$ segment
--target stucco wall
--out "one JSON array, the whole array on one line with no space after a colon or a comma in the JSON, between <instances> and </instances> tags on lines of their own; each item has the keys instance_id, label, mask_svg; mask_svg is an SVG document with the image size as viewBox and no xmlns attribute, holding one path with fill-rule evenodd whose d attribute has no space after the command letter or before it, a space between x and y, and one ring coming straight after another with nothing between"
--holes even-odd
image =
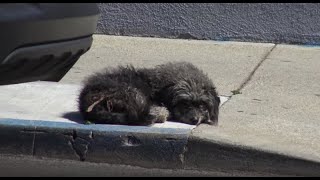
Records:
<instances>
[{"instance_id":1,"label":"stucco wall","mask_svg":"<svg viewBox=\"0 0 320 180\"><path fill-rule=\"evenodd\" d=\"M176 38L209 39L214 40L227 40L246 41L263 42L286 43L320 44L320 4L312 3L276 3L272 4L260 3L253 3L227 4L215 3L207 4L201 3L187 4L183 3L179 4L161 3L100 3L99 6L101 14L96 33L100 33L114 35L119 35Z\"/></svg>"}]
</instances>

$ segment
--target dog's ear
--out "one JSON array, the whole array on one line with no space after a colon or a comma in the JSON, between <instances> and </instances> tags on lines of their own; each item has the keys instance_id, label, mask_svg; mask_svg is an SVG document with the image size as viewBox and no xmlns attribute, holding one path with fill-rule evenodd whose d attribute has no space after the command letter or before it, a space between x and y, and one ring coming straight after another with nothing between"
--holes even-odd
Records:
<instances>
[{"instance_id":1,"label":"dog's ear","mask_svg":"<svg viewBox=\"0 0 320 180\"><path fill-rule=\"evenodd\" d=\"M219 96L216 96L215 98L218 103L219 108L220 107L221 101Z\"/></svg>"},{"instance_id":2,"label":"dog's ear","mask_svg":"<svg viewBox=\"0 0 320 180\"><path fill-rule=\"evenodd\" d=\"M212 102L212 106L210 110L209 109L209 114L210 118L209 119L208 124L217 126L218 124L219 111L219 107L221 102L220 98L217 94L215 90L216 89L211 89L211 93L210 93L212 96L211 100Z\"/></svg>"},{"instance_id":3,"label":"dog's ear","mask_svg":"<svg viewBox=\"0 0 320 180\"><path fill-rule=\"evenodd\" d=\"M217 126L218 124L219 111L220 99L219 97L214 97L213 100L213 106L210 113L210 121L208 122L210 125L214 125Z\"/></svg>"}]
</instances>

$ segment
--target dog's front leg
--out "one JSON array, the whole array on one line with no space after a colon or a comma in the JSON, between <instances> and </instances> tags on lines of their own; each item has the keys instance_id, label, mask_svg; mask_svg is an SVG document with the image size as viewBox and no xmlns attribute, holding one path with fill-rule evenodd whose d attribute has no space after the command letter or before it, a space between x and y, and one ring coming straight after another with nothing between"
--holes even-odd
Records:
<instances>
[{"instance_id":1,"label":"dog's front leg","mask_svg":"<svg viewBox=\"0 0 320 180\"><path fill-rule=\"evenodd\" d=\"M153 105L150 108L149 117L148 119L154 123L163 123L167 121L170 115L170 114L167 108L163 106Z\"/></svg>"}]
</instances>

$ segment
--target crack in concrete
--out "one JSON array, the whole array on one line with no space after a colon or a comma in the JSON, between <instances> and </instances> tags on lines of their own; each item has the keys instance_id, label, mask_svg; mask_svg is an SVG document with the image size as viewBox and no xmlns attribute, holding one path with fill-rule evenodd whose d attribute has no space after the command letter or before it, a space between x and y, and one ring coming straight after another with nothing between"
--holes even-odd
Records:
<instances>
[{"instance_id":1,"label":"crack in concrete","mask_svg":"<svg viewBox=\"0 0 320 180\"><path fill-rule=\"evenodd\" d=\"M93 131L90 131L89 138L93 140L94 138L94 136Z\"/></svg>"},{"instance_id":2,"label":"crack in concrete","mask_svg":"<svg viewBox=\"0 0 320 180\"><path fill-rule=\"evenodd\" d=\"M37 130L36 127L33 129L24 129L19 132L26 133L33 133L37 134L48 133L48 131L42 130Z\"/></svg>"},{"instance_id":3,"label":"crack in concrete","mask_svg":"<svg viewBox=\"0 0 320 180\"><path fill-rule=\"evenodd\" d=\"M176 138L173 138L169 137L171 138L166 138L163 140L167 142L168 144L169 142L170 147L172 151L172 154L176 154L177 150L178 152L179 150L177 147L176 149L175 142L178 141ZM184 149L183 150L181 154L178 154L179 161L180 161L182 165L184 161L184 154L183 156ZM182 147L184 148L186 147ZM164 159L163 157L162 159Z\"/></svg>"},{"instance_id":4,"label":"crack in concrete","mask_svg":"<svg viewBox=\"0 0 320 180\"><path fill-rule=\"evenodd\" d=\"M138 138L132 135L129 135L123 138L122 139L122 146L140 146L142 143Z\"/></svg>"},{"instance_id":5,"label":"crack in concrete","mask_svg":"<svg viewBox=\"0 0 320 180\"><path fill-rule=\"evenodd\" d=\"M166 141L177 141L177 139L175 138L169 137L171 138L165 138Z\"/></svg>"},{"instance_id":6,"label":"crack in concrete","mask_svg":"<svg viewBox=\"0 0 320 180\"><path fill-rule=\"evenodd\" d=\"M79 157L80 161L85 161L89 146L91 144L90 141L77 135L76 129L75 131L74 129L72 133L66 133L62 135L64 135L70 138L68 143L73 150L74 150L75 154ZM93 139L94 136L92 131L90 131L89 138L89 139Z\"/></svg>"},{"instance_id":7,"label":"crack in concrete","mask_svg":"<svg viewBox=\"0 0 320 180\"><path fill-rule=\"evenodd\" d=\"M234 96L238 94L241 94L241 90L249 83L256 72L261 66L269 56L274 49L276 48L277 44L275 44L263 57L262 59L254 68L250 73L248 77L241 83L240 87L235 90L232 91L237 92L239 93L233 93L233 94L229 96L228 100L222 105L221 104L220 108L224 105L228 103L232 98Z\"/></svg>"},{"instance_id":8,"label":"crack in concrete","mask_svg":"<svg viewBox=\"0 0 320 180\"><path fill-rule=\"evenodd\" d=\"M179 161L180 159L182 169L185 169L186 167L186 158L185 156L188 151L188 147L190 136L192 136L193 132L194 129L189 132L191 133L187 135L187 139L185 145L183 146L183 150L181 154L179 154Z\"/></svg>"},{"instance_id":9,"label":"crack in concrete","mask_svg":"<svg viewBox=\"0 0 320 180\"><path fill-rule=\"evenodd\" d=\"M37 133L33 132L33 136L32 147L32 156L35 156L35 142L36 134ZM36 126L35 129L33 130L36 130Z\"/></svg>"},{"instance_id":10,"label":"crack in concrete","mask_svg":"<svg viewBox=\"0 0 320 180\"><path fill-rule=\"evenodd\" d=\"M265 61L269 56L274 49L276 48L277 44L275 44L264 56L260 62L256 65L247 78L245 79L243 83L241 83L240 87L235 90L235 91L240 92L241 92L241 91L251 80L255 73Z\"/></svg>"},{"instance_id":11,"label":"crack in concrete","mask_svg":"<svg viewBox=\"0 0 320 180\"><path fill-rule=\"evenodd\" d=\"M185 155L188 149L187 144L188 144L188 140L186 144L183 148L183 151L179 156L180 161L183 168L185 167Z\"/></svg>"},{"instance_id":12,"label":"crack in concrete","mask_svg":"<svg viewBox=\"0 0 320 180\"><path fill-rule=\"evenodd\" d=\"M32 156L35 156L35 146L36 134L39 134L48 133L48 131L42 130L38 130L37 131L36 126L32 129L24 129L19 132L24 133L29 133L33 134L33 137L31 147L31 152Z\"/></svg>"}]
</instances>

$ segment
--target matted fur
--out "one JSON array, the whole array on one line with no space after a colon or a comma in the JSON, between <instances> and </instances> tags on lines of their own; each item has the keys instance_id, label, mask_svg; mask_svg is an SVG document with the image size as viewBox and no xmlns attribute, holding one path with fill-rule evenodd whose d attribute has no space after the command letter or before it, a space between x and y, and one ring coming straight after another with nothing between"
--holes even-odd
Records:
<instances>
[{"instance_id":1,"label":"matted fur","mask_svg":"<svg viewBox=\"0 0 320 180\"><path fill-rule=\"evenodd\" d=\"M103 70L104 72L97 73L91 76L85 81L85 85L80 94L79 99L79 110L85 119L95 123L110 124L135 125L150 125L154 123L160 123L168 120L192 124L207 123L213 125L218 125L219 108L220 100L213 83L205 73L192 64L187 62L177 62L159 65L153 68L139 68L137 69L132 66L120 66L116 68Z\"/></svg>"}]
</instances>

